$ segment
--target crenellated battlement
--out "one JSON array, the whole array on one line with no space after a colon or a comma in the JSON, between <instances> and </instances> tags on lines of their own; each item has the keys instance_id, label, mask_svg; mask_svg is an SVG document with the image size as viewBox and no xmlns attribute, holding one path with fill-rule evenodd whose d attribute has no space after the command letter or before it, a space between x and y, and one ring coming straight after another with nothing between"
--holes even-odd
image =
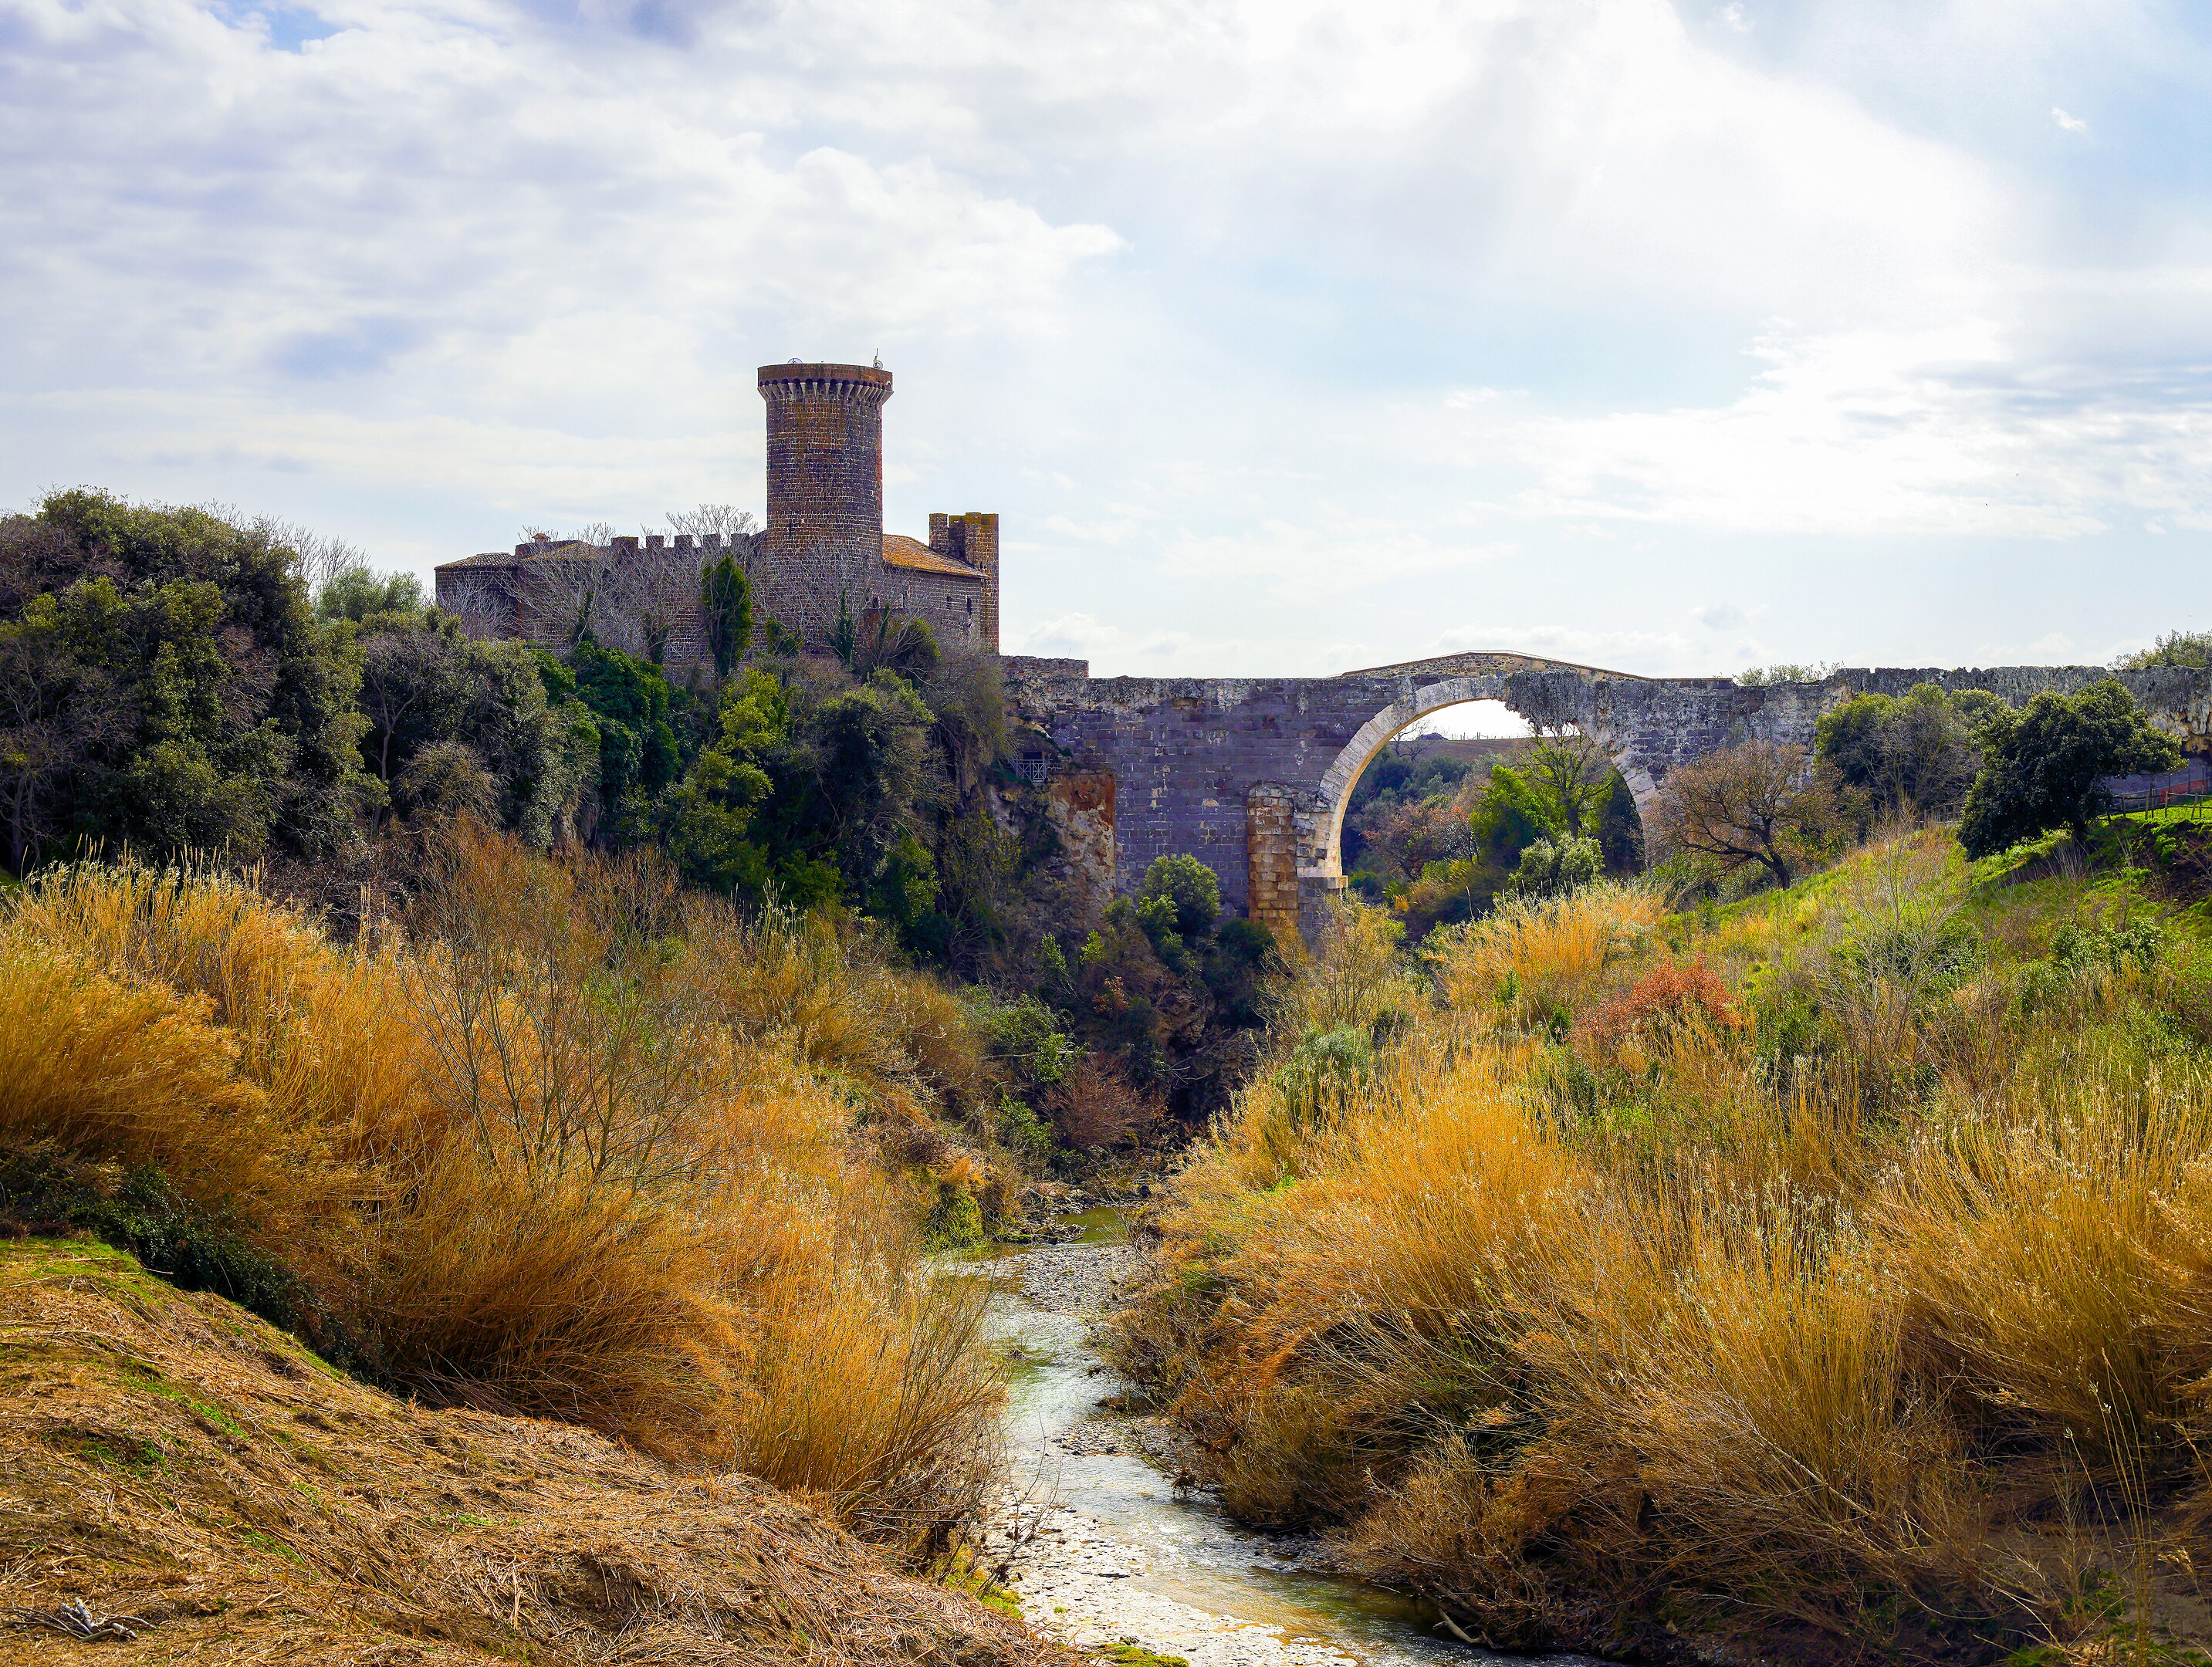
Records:
<instances>
[{"instance_id":1,"label":"crenellated battlement","mask_svg":"<svg viewBox=\"0 0 2212 1667\"><path fill-rule=\"evenodd\" d=\"M757 383L763 397L771 401L846 401L879 408L893 392L892 374L879 368L793 362L787 364L760 367Z\"/></svg>"},{"instance_id":2,"label":"crenellated battlement","mask_svg":"<svg viewBox=\"0 0 2212 1667\"><path fill-rule=\"evenodd\" d=\"M526 560L570 552L592 551L602 555L639 554L659 551L696 552L707 557L732 552L749 556L757 542L757 535L695 534L614 536L606 545L588 545L580 541L542 538L520 542L514 548L514 557Z\"/></svg>"}]
</instances>

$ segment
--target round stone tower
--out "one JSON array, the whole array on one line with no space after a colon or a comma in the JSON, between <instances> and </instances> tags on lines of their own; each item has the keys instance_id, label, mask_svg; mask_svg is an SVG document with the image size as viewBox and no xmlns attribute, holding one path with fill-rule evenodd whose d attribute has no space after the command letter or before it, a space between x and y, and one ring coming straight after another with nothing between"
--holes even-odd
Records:
<instances>
[{"instance_id":1,"label":"round stone tower","mask_svg":"<svg viewBox=\"0 0 2212 1667\"><path fill-rule=\"evenodd\" d=\"M883 559L882 407L892 392L892 375L881 368L842 364L791 363L760 367L757 386L767 405L767 522L754 581L761 608L817 649L826 645L843 598L856 619L869 607L880 584Z\"/></svg>"}]
</instances>

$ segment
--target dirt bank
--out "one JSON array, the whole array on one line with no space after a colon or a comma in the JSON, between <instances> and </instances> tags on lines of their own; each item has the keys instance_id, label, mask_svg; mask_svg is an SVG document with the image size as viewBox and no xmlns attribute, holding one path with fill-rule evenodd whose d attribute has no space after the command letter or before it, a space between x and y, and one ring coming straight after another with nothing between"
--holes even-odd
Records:
<instances>
[{"instance_id":1,"label":"dirt bank","mask_svg":"<svg viewBox=\"0 0 2212 1667\"><path fill-rule=\"evenodd\" d=\"M817 1512L750 1479L679 1474L569 1425L416 1408L337 1376L288 1336L215 1296L179 1293L104 1246L34 1240L0 1245L0 1652L8 1662L280 1661L287 1667L408 1663L942 1664L942 1667L1062 1667L1073 1658L968 1598L901 1575Z\"/></svg>"}]
</instances>

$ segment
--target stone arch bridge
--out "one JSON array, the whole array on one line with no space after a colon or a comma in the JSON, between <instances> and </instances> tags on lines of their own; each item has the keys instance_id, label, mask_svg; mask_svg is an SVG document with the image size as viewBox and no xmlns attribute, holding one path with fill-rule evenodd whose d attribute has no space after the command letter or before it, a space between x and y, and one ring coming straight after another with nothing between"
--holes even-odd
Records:
<instances>
[{"instance_id":1,"label":"stone arch bridge","mask_svg":"<svg viewBox=\"0 0 2212 1667\"><path fill-rule=\"evenodd\" d=\"M1023 766L1047 783L1061 829L1096 880L1118 892L1133 891L1154 857L1184 851L1204 860L1219 878L1225 903L1283 933L1314 926L1325 900L1344 886L1340 842L1346 805L1363 769L1392 736L1430 714L1465 702L1494 699L1539 727L1570 725L1602 742L1643 809L1670 769L1710 751L1754 738L1810 745L1819 716L1857 692L1900 693L1917 682L1992 691L2016 704L2044 689L2070 691L2112 673L2099 666L1841 670L1818 682L1745 687L1729 678L1647 678L1511 654L1466 654L1316 678L1091 678L1086 662L1008 657L1003 662L1012 705L1035 737ZM2159 668L2120 675L2157 721L2195 751L2212 751L2212 672Z\"/></svg>"}]
</instances>

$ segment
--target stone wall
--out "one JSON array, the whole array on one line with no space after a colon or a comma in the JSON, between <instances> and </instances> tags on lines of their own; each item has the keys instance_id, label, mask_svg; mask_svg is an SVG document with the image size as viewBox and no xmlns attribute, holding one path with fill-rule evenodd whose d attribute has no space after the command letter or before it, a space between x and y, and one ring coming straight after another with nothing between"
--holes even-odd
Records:
<instances>
[{"instance_id":1,"label":"stone wall","mask_svg":"<svg viewBox=\"0 0 2212 1667\"><path fill-rule=\"evenodd\" d=\"M1248 790L1246 825L1247 913L1249 918L1270 928L1280 940L1287 941L1300 927L1300 891L1297 870L1297 789L1279 783L1258 783Z\"/></svg>"},{"instance_id":2,"label":"stone wall","mask_svg":"<svg viewBox=\"0 0 2212 1667\"><path fill-rule=\"evenodd\" d=\"M1337 756L1388 698L1370 686L1334 679L1093 678L1058 670L1028 675L1019 661L1003 662L1015 711L1051 739L1053 775L1069 769L1103 772L1114 782L1116 837L1115 891L1133 891L1156 856L1187 852L1208 863L1221 880L1224 901L1241 913L1249 908L1248 793L1259 782L1276 783L1293 796L1312 797Z\"/></svg>"},{"instance_id":3,"label":"stone wall","mask_svg":"<svg viewBox=\"0 0 2212 1667\"><path fill-rule=\"evenodd\" d=\"M988 651L985 635L992 611L986 603L995 602L995 588L955 575L901 569L880 562L871 599L877 605L927 621L941 643Z\"/></svg>"},{"instance_id":4,"label":"stone wall","mask_svg":"<svg viewBox=\"0 0 2212 1667\"><path fill-rule=\"evenodd\" d=\"M760 535L616 537L605 546L550 539L525 541L509 552L490 552L439 566L434 573L435 602L477 637L519 639L555 648L569 641L581 599L587 592L596 596L595 630L612 646L646 654L651 631L665 631L662 663L674 672L709 659L700 611L701 569L726 553L749 571L754 567Z\"/></svg>"},{"instance_id":5,"label":"stone wall","mask_svg":"<svg viewBox=\"0 0 2212 1667\"><path fill-rule=\"evenodd\" d=\"M996 513L969 512L959 514L933 513L929 517L929 546L963 562L984 576L982 593L976 599L976 644L983 652L997 654L999 647L999 516Z\"/></svg>"}]
</instances>

